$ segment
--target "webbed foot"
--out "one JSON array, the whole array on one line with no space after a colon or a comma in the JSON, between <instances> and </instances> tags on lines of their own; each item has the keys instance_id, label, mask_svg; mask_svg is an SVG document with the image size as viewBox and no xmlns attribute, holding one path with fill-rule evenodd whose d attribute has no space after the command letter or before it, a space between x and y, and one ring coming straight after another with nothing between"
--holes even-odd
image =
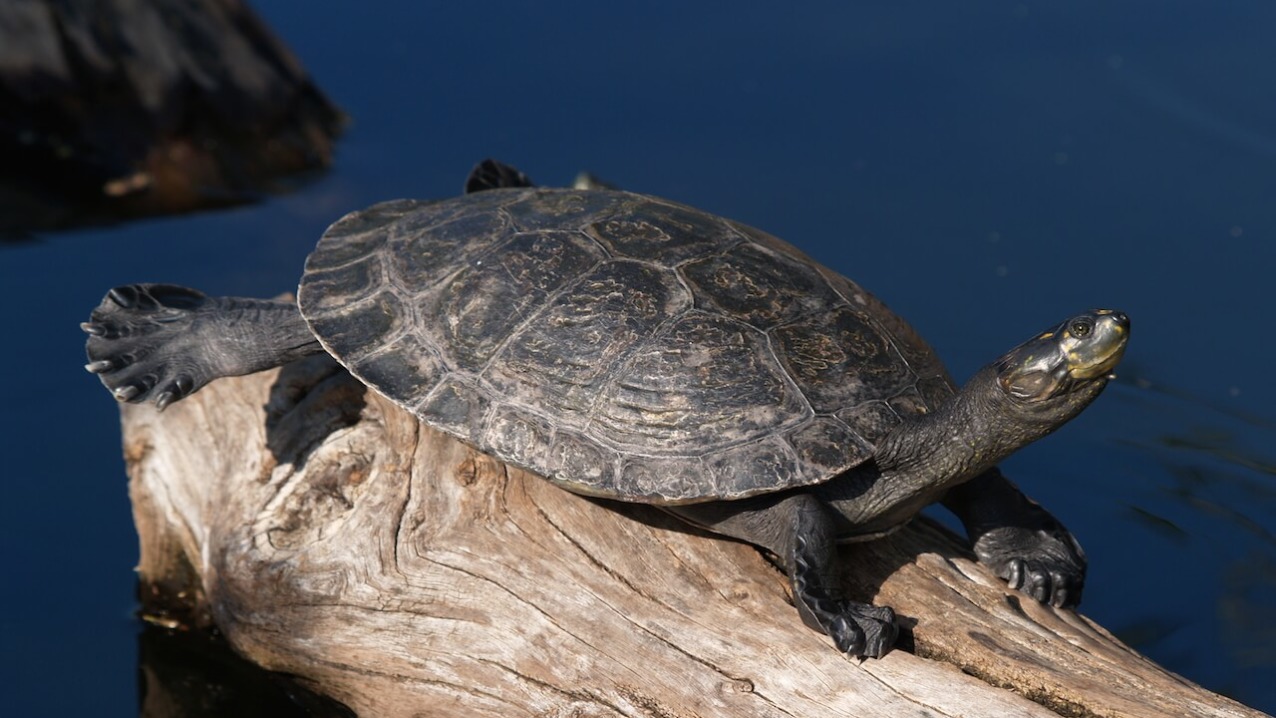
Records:
<instances>
[{"instance_id":1,"label":"webbed foot","mask_svg":"<svg viewBox=\"0 0 1276 718\"><path fill-rule=\"evenodd\" d=\"M849 656L880 658L894 646L898 633L893 610L888 607L875 606L833 596L816 582L820 574L806 558L808 548L803 538L799 537L792 583L795 603L804 622L809 626L830 636L838 650Z\"/></svg>"},{"instance_id":2,"label":"webbed foot","mask_svg":"<svg viewBox=\"0 0 1276 718\"><path fill-rule=\"evenodd\" d=\"M799 611L807 624L828 634L839 651L851 657L881 658L894 646L898 633L893 610L888 607L880 607L842 599L827 599L812 600L809 595L802 603L805 610Z\"/></svg>"},{"instance_id":3,"label":"webbed foot","mask_svg":"<svg viewBox=\"0 0 1276 718\"><path fill-rule=\"evenodd\" d=\"M980 561L989 567L1012 588L1023 592L1043 603L1062 608L1073 608L1080 603L1085 582L1086 564L1085 554L1073 536L1060 525L1057 530L1028 528L1017 526L1003 526L984 532L974 544L974 549Z\"/></svg>"},{"instance_id":4,"label":"webbed foot","mask_svg":"<svg viewBox=\"0 0 1276 718\"><path fill-rule=\"evenodd\" d=\"M130 402L153 401L160 410L193 393L213 379L252 373L323 351L294 302L206 296L196 290L165 284L134 284L111 289L81 328L90 335L86 346L89 362L85 369L97 375L118 400Z\"/></svg>"},{"instance_id":5,"label":"webbed foot","mask_svg":"<svg viewBox=\"0 0 1276 718\"><path fill-rule=\"evenodd\" d=\"M160 409L192 393L217 375L202 357L199 318L210 309L213 300L198 291L180 286L159 284L133 284L111 289L81 328L89 335L86 347L89 362L85 368L98 376L117 400L132 402L154 401Z\"/></svg>"},{"instance_id":6,"label":"webbed foot","mask_svg":"<svg viewBox=\"0 0 1276 718\"><path fill-rule=\"evenodd\" d=\"M1027 497L994 467L969 482L952 488L943 503L963 521L978 559L1011 586L1042 602L1061 608L1073 608L1081 602L1087 563L1084 552L1073 536L1059 520Z\"/></svg>"}]
</instances>

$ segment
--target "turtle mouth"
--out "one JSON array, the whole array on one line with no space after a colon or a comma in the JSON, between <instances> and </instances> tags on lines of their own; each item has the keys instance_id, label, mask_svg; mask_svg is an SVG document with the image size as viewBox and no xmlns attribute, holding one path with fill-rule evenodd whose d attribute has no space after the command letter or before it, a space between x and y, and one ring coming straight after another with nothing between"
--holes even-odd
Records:
<instances>
[{"instance_id":1,"label":"turtle mouth","mask_svg":"<svg viewBox=\"0 0 1276 718\"><path fill-rule=\"evenodd\" d=\"M1111 310L1097 310L1069 321L1059 334L1060 349L1065 359L1066 370L1070 378L1083 381L1105 376L1112 379L1111 373L1122 357L1128 342L1130 327L1129 319L1124 313Z\"/></svg>"}]
</instances>

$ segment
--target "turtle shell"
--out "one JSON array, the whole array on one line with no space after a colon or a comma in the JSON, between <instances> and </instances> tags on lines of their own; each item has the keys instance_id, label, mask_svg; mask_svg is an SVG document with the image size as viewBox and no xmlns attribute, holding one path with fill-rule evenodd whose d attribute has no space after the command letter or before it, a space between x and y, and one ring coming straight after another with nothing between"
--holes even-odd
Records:
<instances>
[{"instance_id":1,"label":"turtle shell","mask_svg":"<svg viewBox=\"0 0 1276 718\"><path fill-rule=\"evenodd\" d=\"M905 415L925 411L951 394L951 383L930 348L900 319L860 287L764 232L666 200L620 191L520 188L485 191L439 202L394 201L348 215L328 229L307 262L298 295L300 309L324 347L356 376L430 425L508 463L530 470L578 493L665 504L731 499L822 482L872 457L875 442Z\"/></svg>"}]
</instances>

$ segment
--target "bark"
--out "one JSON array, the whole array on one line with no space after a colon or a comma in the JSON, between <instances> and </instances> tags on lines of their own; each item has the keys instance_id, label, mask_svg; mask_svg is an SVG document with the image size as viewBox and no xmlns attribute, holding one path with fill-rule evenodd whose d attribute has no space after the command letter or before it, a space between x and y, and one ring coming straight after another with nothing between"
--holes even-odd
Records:
<instances>
[{"instance_id":1,"label":"bark","mask_svg":"<svg viewBox=\"0 0 1276 718\"><path fill-rule=\"evenodd\" d=\"M315 357L272 372L217 382L160 415L148 407L124 407L124 438L142 552L140 574L151 611L185 609L216 625L239 653L269 670L288 673L364 716L903 716L1260 716L1257 712L1203 689L1157 666L1078 613L1052 610L1005 588L943 530L922 520L884 540L848 547L856 596L895 607L908 631L901 647L880 660L847 661L825 637L803 626L789 601L783 576L753 547L692 531L654 508L584 499L494 460L426 426L351 378L326 357Z\"/></svg>"}]
</instances>

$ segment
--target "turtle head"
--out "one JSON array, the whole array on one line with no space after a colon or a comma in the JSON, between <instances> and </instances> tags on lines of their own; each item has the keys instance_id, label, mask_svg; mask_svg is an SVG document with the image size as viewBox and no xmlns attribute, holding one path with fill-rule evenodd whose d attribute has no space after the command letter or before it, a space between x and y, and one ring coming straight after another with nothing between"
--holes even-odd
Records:
<instances>
[{"instance_id":1,"label":"turtle head","mask_svg":"<svg viewBox=\"0 0 1276 718\"><path fill-rule=\"evenodd\" d=\"M1071 318L1016 347L994 363L998 385L1013 404L1032 413L1054 414L1062 412L1061 421L1069 418L1091 401L1113 376L1112 371L1123 355L1130 332L1129 318L1122 312L1103 309L1089 311Z\"/></svg>"},{"instance_id":2,"label":"turtle head","mask_svg":"<svg viewBox=\"0 0 1276 718\"><path fill-rule=\"evenodd\" d=\"M1076 416L1102 392L1124 352L1130 332L1130 321L1124 313L1110 310L1093 310L1070 318L1014 348L979 371L951 400L932 413L919 415L901 423L880 441L875 458L878 466L898 477L895 486L947 486L976 477L1018 449L1048 434Z\"/></svg>"}]
</instances>

